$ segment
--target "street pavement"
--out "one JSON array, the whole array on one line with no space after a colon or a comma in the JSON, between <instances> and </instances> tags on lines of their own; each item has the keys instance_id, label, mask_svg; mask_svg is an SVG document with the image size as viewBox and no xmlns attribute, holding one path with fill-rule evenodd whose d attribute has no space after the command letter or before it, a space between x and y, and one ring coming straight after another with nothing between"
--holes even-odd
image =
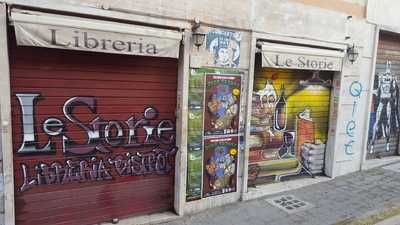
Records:
<instances>
[{"instance_id":1,"label":"street pavement","mask_svg":"<svg viewBox=\"0 0 400 225\"><path fill-rule=\"evenodd\" d=\"M400 207L400 173L394 171L381 168L376 168L371 170L354 173L324 182L319 183L298 189L256 199L244 202L239 202L225 206L211 209L191 215L187 215L175 221L164 223L164 225L277 225L288 225L292 224L301 225L328 225L332 224L341 225L345 225L358 220L382 213L391 209ZM289 213L267 202L267 200L282 195L291 195L310 204L304 210ZM400 219L397 223L395 218L400 218L396 216L388 219L389 225L400 225ZM368 223L356 223L358 225Z\"/></svg>"}]
</instances>

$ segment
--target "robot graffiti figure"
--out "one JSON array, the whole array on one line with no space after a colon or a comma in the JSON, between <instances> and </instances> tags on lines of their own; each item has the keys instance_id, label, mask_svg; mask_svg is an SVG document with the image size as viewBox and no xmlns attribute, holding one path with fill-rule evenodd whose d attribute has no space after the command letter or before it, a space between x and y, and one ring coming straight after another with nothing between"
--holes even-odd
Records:
<instances>
[{"instance_id":1,"label":"robot graffiti figure","mask_svg":"<svg viewBox=\"0 0 400 225\"><path fill-rule=\"evenodd\" d=\"M378 74L378 86L373 94L376 95L379 102L376 111L376 120L373 126L372 135L369 145L369 152L370 154L374 153L374 145L378 135L378 133L381 129L383 137L386 139L385 147L385 151L388 152L390 151L390 140L391 131L399 128L398 102L399 100L399 89L394 75L391 71L391 62L387 60L386 67L386 71Z\"/></svg>"}]
</instances>

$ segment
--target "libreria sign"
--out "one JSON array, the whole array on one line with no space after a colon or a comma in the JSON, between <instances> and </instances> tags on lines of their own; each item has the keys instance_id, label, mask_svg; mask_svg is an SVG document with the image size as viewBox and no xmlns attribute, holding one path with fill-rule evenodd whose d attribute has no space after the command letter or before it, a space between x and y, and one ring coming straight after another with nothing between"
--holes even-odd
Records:
<instances>
[{"instance_id":1,"label":"libreria sign","mask_svg":"<svg viewBox=\"0 0 400 225\"><path fill-rule=\"evenodd\" d=\"M89 33L85 31L82 32L78 31L74 31L74 35L72 36L71 40L63 43L57 40L59 37L56 29L49 29L51 33L51 45L62 47L72 47L90 49L99 49L107 51L110 50L119 52L123 51L130 52L136 52L142 54L157 55L157 46L153 43L145 43L137 41L136 42L132 41L127 41L104 39L98 39L94 36L89 36Z\"/></svg>"},{"instance_id":2,"label":"libreria sign","mask_svg":"<svg viewBox=\"0 0 400 225\"><path fill-rule=\"evenodd\" d=\"M165 31L154 30L143 33L137 34L127 31L123 33L89 29L79 29L71 27L59 26L61 27L40 24L22 23L14 23L16 39L19 46L35 46L84 51L99 52L119 54L165 57L178 58L181 35L179 32L172 33L168 35L163 33Z\"/></svg>"}]
</instances>

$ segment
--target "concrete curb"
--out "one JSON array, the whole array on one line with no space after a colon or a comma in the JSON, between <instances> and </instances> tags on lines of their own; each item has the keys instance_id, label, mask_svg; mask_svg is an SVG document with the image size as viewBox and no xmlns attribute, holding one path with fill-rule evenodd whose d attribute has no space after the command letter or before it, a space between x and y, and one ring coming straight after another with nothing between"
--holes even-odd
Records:
<instances>
[{"instance_id":1,"label":"concrete curb","mask_svg":"<svg viewBox=\"0 0 400 225\"><path fill-rule=\"evenodd\" d=\"M394 216L383 221L377 223L374 225L400 225L400 215L395 215L397 216Z\"/></svg>"},{"instance_id":2,"label":"concrete curb","mask_svg":"<svg viewBox=\"0 0 400 225\"><path fill-rule=\"evenodd\" d=\"M261 185L255 188L249 188L247 193L243 193L242 200L245 201L251 200L263 197L277 194L283 192L290 191L304 187L323 182L329 181L334 179L324 176L318 176L314 178L306 178L298 180L294 180L282 182L275 183L271 184Z\"/></svg>"}]
</instances>

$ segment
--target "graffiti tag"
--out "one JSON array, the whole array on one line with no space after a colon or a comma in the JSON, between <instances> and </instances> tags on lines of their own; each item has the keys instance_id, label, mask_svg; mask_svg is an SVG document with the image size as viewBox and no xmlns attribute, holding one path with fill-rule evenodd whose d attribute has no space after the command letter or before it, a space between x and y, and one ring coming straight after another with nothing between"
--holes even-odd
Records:
<instances>
[{"instance_id":1,"label":"graffiti tag","mask_svg":"<svg viewBox=\"0 0 400 225\"><path fill-rule=\"evenodd\" d=\"M357 105L362 93L363 88L362 84L358 81L353 81L350 86L349 88L349 92L352 98L353 98L352 113L351 119L346 122L345 131L347 137L347 141L344 145L344 151L346 155L352 155L354 154L353 149L353 145L355 142L355 131L357 127L356 118Z\"/></svg>"},{"instance_id":2,"label":"graffiti tag","mask_svg":"<svg viewBox=\"0 0 400 225\"><path fill-rule=\"evenodd\" d=\"M59 118L51 117L45 120L42 125L45 134L49 137L45 146L40 149L37 145L38 142L36 136L34 115L35 109L35 104L40 94L16 94L22 109L23 137L22 145L16 152L20 154L43 153L55 154L55 148L52 142L52 137L57 136L62 136L63 144L63 153L81 155L92 153L98 151L103 153L107 153L111 152L110 147L121 147L128 148L164 144L174 144L174 125L172 121L168 120L162 120L156 125L151 125L149 121L158 118L158 111L153 107L149 107L144 110L143 119L138 119L133 116L129 117L126 121L107 121L97 115L89 124L82 123L73 112L75 107L80 106L86 106L93 114L97 114L96 98L92 97L72 97L65 102L63 108L63 114L68 121L75 124L85 132L87 137L85 144L77 144L66 134L64 124ZM138 140L138 129L143 129L145 134L144 139L141 144Z\"/></svg>"},{"instance_id":3,"label":"graffiti tag","mask_svg":"<svg viewBox=\"0 0 400 225\"><path fill-rule=\"evenodd\" d=\"M60 160L48 162L39 161L30 165L24 162L21 163L22 183L19 190L23 192L35 186L54 184L65 184L73 182L82 182L111 180L118 176L136 176L150 174L166 174L174 168L172 160L177 150L175 146L175 124L170 120L156 120L159 116L158 110L153 107L146 107L141 118L132 115L126 121L112 120L108 121L97 114L96 98L81 96L69 98L62 107L64 118L50 117L46 118L42 124L38 124L35 120L35 110L40 94L20 93L16 95L21 107L22 117L22 143L17 152L18 156L30 155L35 153L46 154L56 154L54 137L62 136L62 154L69 158ZM80 145L71 139L71 134L67 134L66 121L74 124L84 136L84 143L80 140ZM82 122L74 109L79 106L86 107L95 117L88 123ZM39 147L36 129L38 125L42 126L43 133L47 136L47 140L43 147ZM142 150L115 155L111 155L113 147L117 147L129 150L149 147L153 150ZM103 156L95 156L99 152ZM79 158L71 160L71 156Z\"/></svg>"},{"instance_id":4,"label":"graffiti tag","mask_svg":"<svg viewBox=\"0 0 400 225\"><path fill-rule=\"evenodd\" d=\"M172 170L171 158L175 155L177 148L171 150L155 149L150 152L143 154L136 152L136 154L127 153L124 155L118 155L114 157L109 157L104 160L96 157L93 157L88 160L67 160L62 164L58 162L54 162L49 164L43 163L36 164L33 171L34 175L30 175L29 167L23 163L21 165L23 176L23 183L20 188L20 192L24 192L33 187L52 184L65 184L73 182L84 182L110 180L114 179L113 174L117 176L138 176L148 174L166 174Z\"/></svg>"}]
</instances>

